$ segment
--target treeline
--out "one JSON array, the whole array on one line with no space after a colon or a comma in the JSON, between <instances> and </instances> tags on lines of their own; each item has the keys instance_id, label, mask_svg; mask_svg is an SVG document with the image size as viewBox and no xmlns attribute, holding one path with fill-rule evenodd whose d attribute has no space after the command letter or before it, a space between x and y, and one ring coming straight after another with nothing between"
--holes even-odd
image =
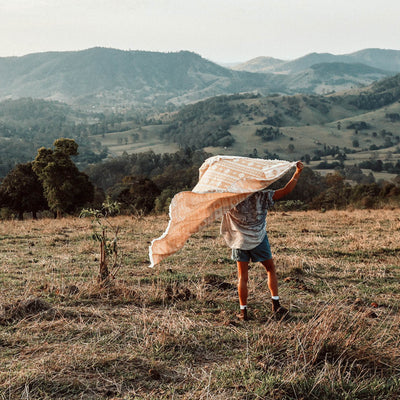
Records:
<instances>
[{"instance_id":1,"label":"treeline","mask_svg":"<svg viewBox=\"0 0 400 400\"><path fill-rule=\"evenodd\" d=\"M147 213L154 211L158 212L167 210L171 199L178 192L184 190L191 190L198 181L198 170L201 164L212 155L201 150L193 150L187 147L174 153L157 154L151 151L117 157L89 167L86 172L94 185L102 189L111 199L120 203L124 212Z\"/></svg>"},{"instance_id":2,"label":"treeline","mask_svg":"<svg viewBox=\"0 0 400 400\"><path fill-rule=\"evenodd\" d=\"M275 128L271 126L272 127L266 127L260 128L256 130L255 135L260 137L264 141L271 141L275 140L280 137L284 135L283 134L279 129L280 128Z\"/></svg>"},{"instance_id":3,"label":"treeline","mask_svg":"<svg viewBox=\"0 0 400 400\"><path fill-rule=\"evenodd\" d=\"M360 208L379 208L385 206L400 207L400 175L392 182L382 181L377 184L372 174L364 175L358 166L350 166L338 170L325 176L319 174L306 167L298 182L298 184L290 195L281 202L278 202L276 206L279 209L303 210L314 209L326 210L331 209L344 209L349 207ZM284 183L282 182L275 183L273 187L278 187Z\"/></svg>"},{"instance_id":4,"label":"treeline","mask_svg":"<svg viewBox=\"0 0 400 400\"><path fill-rule=\"evenodd\" d=\"M200 151L187 148L172 154L156 154L151 151L143 153L122 156L91 167L86 171L94 184L103 188L108 196L121 203L126 212L164 212L168 210L169 203L175 193L184 190L191 190L198 181L198 169L206 158L212 155ZM376 183L372 173L364 174L359 166L342 166L332 175L323 176L306 167L295 189L285 201L277 204L277 207L290 207L291 203L297 209L323 209L347 207L351 205L355 207L377 207L389 202L396 205L400 205L399 189L400 177L396 183L381 182ZM273 188L283 187L290 176L290 173L274 184ZM257 153L249 156L258 157Z\"/></svg>"},{"instance_id":5,"label":"treeline","mask_svg":"<svg viewBox=\"0 0 400 400\"><path fill-rule=\"evenodd\" d=\"M362 161L355 165L351 168L357 168L368 169L374 172L386 172L392 174L400 174L400 159L395 163L386 161L385 162L379 159L374 160L370 160ZM345 155L341 155L336 158L340 161L334 161L330 162L324 161L320 162L316 167L319 169L334 169L339 170L344 168ZM310 160L304 156L302 156L303 162L305 159Z\"/></svg>"},{"instance_id":6,"label":"treeline","mask_svg":"<svg viewBox=\"0 0 400 400\"><path fill-rule=\"evenodd\" d=\"M400 160L399 160L395 163L389 162L385 162L379 159L375 160L369 160L358 163L359 167L366 169L369 169L375 172L380 172L385 171L392 174L400 174Z\"/></svg>"},{"instance_id":7,"label":"treeline","mask_svg":"<svg viewBox=\"0 0 400 400\"><path fill-rule=\"evenodd\" d=\"M372 183L368 183L358 184L354 186L345 181L345 177L338 172L335 173L327 175L324 179L324 190L312 200L308 207L314 209L344 209L349 207L360 208L379 208L385 206L391 206L400 207L400 181L396 183L392 182Z\"/></svg>"},{"instance_id":8,"label":"treeline","mask_svg":"<svg viewBox=\"0 0 400 400\"><path fill-rule=\"evenodd\" d=\"M127 176L140 176L150 178L154 180L158 177L171 175L170 184L175 187L183 187L192 185L192 181L182 180L188 169L197 168L202 164L205 159L212 155L201 150L193 150L187 147L174 153L157 154L151 151L141 153L127 154L104 161L101 163L88 167L85 171L88 175L93 183L104 190L107 190Z\"/></svg>"},{"instance_id":9,"label":"treeline","mask_svg":"<svg viewBox=\"0 0 400 400\"><path fill-rule=\"evenodd\" d=\"M166 211L173 196L179 191L192 189L197 183L200 165L211 155L202 151L195 151L187 148L171 154L156 154L152 151L118 157L92 166L83 173L79 171L71 158L77 153L78 146L73 139L59 139L55 141L53 149L43 148L39 149L36 157L33 161L15 166L0 183L0 206L3 218L9 216L13 213L21 219L25 213L32 213L34 217L40 211L50 211L57 215L76 213L84 206L99 208L106 198L119 203L121 211L126 213L143 214Z\"/></svg>"},{"instance_id":10,"label":"treeline","mask_svg":"<svg viewBox=\"0 0 400 400\"><path fill-rule=\"evenodd\" d=\"M35 216L38 212L47 210L55 215L75 214L83 207L99 208L106 198L119 203L121 211L128 214L146 214L154 212L167 212L172 197L180 191L192 189L198 181L199 167L211 155L201 150L193 150L188 147L172 154L156 154L151 151L118 157L92 166L81 173L71 159L78 152L78 146L73 139L57 139L52 148L42 148L38 150L36 158L31 162L17 165L0 183L0 200L1 216L4 218L14 213L20 218L28 211ZM289 197L276 205L280 209L323 209L353 207L379 207L385 204L400 206L400 175L395 182L384 182L376 183L372 175L365 175L359 166L345 167L323 177L306 166L296 187ZM272 188L282 187L290 177L290 171L287 176L276 182Z\"/></svg>"}]
</instances>

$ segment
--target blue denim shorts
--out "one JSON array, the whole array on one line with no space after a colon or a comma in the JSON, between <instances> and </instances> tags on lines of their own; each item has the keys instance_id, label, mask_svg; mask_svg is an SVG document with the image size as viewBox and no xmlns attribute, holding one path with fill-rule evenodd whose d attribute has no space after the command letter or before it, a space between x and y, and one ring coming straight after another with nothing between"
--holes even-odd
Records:
<instances>
[{"instance_id":1,"label":"blue denim shorts","mask_svg":"<svg viewBox=\"0 0 400 400\"><path fill-rule=\"evenodd\" d=\"M272 259L272 255L269 242L267 235L266 234L263 240L257 247L250 250L232 249L232 260L236 261L247 262L251 261L254 262L260 262Z\"/></svg>"}]
</instances>

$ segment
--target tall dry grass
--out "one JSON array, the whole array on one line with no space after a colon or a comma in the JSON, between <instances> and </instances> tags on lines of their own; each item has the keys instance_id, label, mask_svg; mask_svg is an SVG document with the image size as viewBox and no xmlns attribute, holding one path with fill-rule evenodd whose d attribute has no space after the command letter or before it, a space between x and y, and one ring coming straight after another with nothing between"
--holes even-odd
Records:
<instances>
[{"instance_id":1,"label":"tall dry grass","mask_svg":"<svg viewBox=\"0 0 400 400\"><path fill-rule=\"evenodd\" d=\"M218 223L192 237L182 250L154 269L149 269L147 252L150 241L162 233L167 223L166 216L141 218L117 217L112 221L121 226L119 235L123 264L111 286L103 289L97 285L99 258L98 243L91 241L90 221L81 219L10 221L0 223L0 254L1 258L0 297L0 399L229 399L394 399L400 396L399 270L400 210L352 211L271 213L268 218L269 237L278 268L281 298L291 311L292 320L279 322L272 319L265 272L257 264L250 267L249 300L251 320L246 324L237 321L235 315L238 307L235 265L229 260L230 252L218 233Z\"/></svg>"}]
</instances>

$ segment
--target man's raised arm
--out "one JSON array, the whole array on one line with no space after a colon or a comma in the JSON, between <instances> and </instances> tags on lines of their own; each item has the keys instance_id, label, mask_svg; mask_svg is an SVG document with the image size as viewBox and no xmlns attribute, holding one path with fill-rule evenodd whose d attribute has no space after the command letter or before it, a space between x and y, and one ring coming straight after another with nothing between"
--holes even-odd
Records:
<instances>
[{"instance_id":1,"label":"man's raised arm","mask_svg":"<svg viewBox=\"0 0 400 400\"><path fill-rule=\"evenodd\" d=\"M273 196L273 201L278 200L289 194L294 188L296 185L299 177L304 167L302 162L298 161L296 165L296 170L289 182L283 188L276 190Z\"/></svg>"}]
</instances>

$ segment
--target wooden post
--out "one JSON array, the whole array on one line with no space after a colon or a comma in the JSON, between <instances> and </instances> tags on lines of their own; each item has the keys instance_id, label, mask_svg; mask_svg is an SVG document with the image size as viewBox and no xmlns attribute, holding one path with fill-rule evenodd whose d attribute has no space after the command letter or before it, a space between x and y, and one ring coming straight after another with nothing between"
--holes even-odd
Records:
<instances>
[{"instance_id":1,"label":"wooden post","mask_svg":"<svg viewBox=\"0 0 400 400\"><path fill-rule=\"evenodd\" d=\"M106 244L105 231L103 228L103 233L101 243L100 241L101 249L101 258L100 263L99 280L102 285L107 285L109 281L109 272L107 264L106 253Z\"/></svg>"}]
</instances>

